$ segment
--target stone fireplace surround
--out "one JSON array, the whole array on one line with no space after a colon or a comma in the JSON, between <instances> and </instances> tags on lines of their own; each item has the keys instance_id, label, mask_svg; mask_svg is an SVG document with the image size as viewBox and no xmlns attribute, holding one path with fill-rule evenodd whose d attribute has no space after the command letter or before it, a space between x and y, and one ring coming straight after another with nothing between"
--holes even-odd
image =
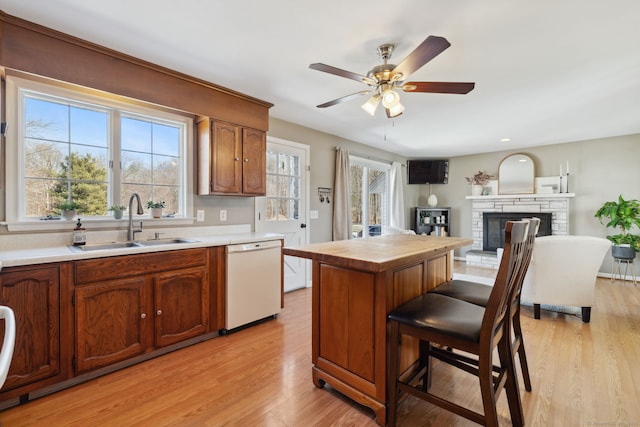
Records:
<instances>
[{"instance_id":1,"label":"stone fireplace surround","mask_svg":"<svg viewBox=\"0 0 640 427\"><path fill-rule=\"evenodd\" d=\"M497 268L497 257L496 252L489 252L483 251L483 212L525 213L546 212L552 213L551 234L556 235L569 235L569 219L570 199L575 197L575 193L552 193L550 194L495 195L479 196L466 196L472 203L472 236L473 242L471 250L466 253L466 264L470 265Z\"/></svg>"}]
</instances>

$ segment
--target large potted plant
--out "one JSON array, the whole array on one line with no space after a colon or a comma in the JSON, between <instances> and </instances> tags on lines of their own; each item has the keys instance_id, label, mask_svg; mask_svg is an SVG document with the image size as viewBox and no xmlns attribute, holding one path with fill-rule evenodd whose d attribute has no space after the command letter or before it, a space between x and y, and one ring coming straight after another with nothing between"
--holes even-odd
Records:
<instances>
[{"instance_id":1,"label":"large potted plant","mask_svg":"<svg viewBox=\"0 0 640 427\"><path fill-rule=\"evenodd\" d=\"M595 214L599 221L604 224L603 220L607 218L606 226L619 230L620 234L610 235L606 237L613 243L612 252L612 257L622 259L634 259L638 251L640 251L640 236L629 232L634 226L640 229L640 203L637 199L624 200L621 194L617 201L607 201L603 205Z\"/></svg>"}]
</instances>

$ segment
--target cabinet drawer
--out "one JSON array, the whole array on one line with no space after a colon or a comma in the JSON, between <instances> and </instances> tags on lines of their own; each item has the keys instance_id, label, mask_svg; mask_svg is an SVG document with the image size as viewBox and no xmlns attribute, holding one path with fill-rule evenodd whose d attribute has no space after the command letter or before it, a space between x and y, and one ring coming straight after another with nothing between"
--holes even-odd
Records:
<instances>
[{"instance_id":1,"label":"cabinet drawer","mask_svg":"<svg viewBox=\"0 0 640 427\"><path fill-rule=\"evenodd\" d=\"M74 261L75 279L75 284L79 285L111 279L122 278L131 276L204 265L207 263L207 250L198 248L173 251L159 252L148 254L137 254L78 261Z\"/></svg>"}]
</instances>

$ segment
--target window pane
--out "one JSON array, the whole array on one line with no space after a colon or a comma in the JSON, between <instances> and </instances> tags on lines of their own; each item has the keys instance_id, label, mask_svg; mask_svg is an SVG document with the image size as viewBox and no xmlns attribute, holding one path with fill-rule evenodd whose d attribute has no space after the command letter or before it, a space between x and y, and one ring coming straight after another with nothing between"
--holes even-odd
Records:
<instances>
[{"instance_id":1,"label":"window pane","mask_svg":"<svg viewBox=\"0 0 640 427\"><path fill-rule=\"evenodd\" d=\"M277 156L278 158L277 153L268 150L267 155L267 160L266 158L267 166L267 173L269 174L273 174L277 173L277 163L278 165Z\"/></svg>"},{"instance_id":2,"label":"window pane","mask_svg":"<svg viewBox=\"0 0 640 427\"><path fill-rule=\"evenodd\" d=\"M25 136L29 138L36 138L44 140L69 142L69 135L68 106L58 103L37 99L30 97L24 97L25 119Z\"/></svg>"},{"instance_id":3,"label":"window pane","mask_svg":"<svg viewBox=\"0 0 640 427\"><path fill-rule=\"evenodd\" d=\"M123 151L122 156L122 179L124 184L133 183L144 183L151 184L152 156L148 153L140 153Z\"/></svg>"},{"instance_id":4,"label":"window pane","mask_svg":"<svg viewBox=\"0 0 640 427\"><path fill-rule=\"evenodd\" d=\"M107 207L108 167L108 154L106 140L106 121L108 117L107 112L78 107L66 103L34 98L30 96L24 96L25 126L24 133L30 137L25 140L24 165L24 192L25 208L24 215L28 217L42 217L46 215L58 213L57 204L72 201L82 206L80 210L85 215L105 215ZM83 144L73 144L72 139Z\"/></svg>"},{"instance_id":5,"label":"window pane","mask_svg":"<svg viewBox=\"0 0 640 427\"><path fill-rule=\"evenodd\" d=\"M153 158L153 182L156 184L164 184L177 186L179 183L179 172L178 163L179 159L172 157L155 155Z\"/></svg>"},{"instance_id":6,"label":"window pane","mask_svg":"<svg viewBox=\"0 0 640 427\"><path fill-rule=\"evenodd\" d=\"M178 127L154 123L152 126L153 150L154 154L164 154L164 155L177 157L180 153L180 130Z\"/></svg>"},{"instance_id":7,"label":"window pane","mask_svg":"<svg viewBox=\"0 0 640 427\"><path fill-rule=\"evenodd\" d=\"M72 143L91 145L101 147L108 147L108 117L106 113L102 111L95 111L84 108L70 107L70 138Z\"/></svg>"},{"instance_id":8,"label":"window pane","mask_svg":"<svg viewBox=\"0 0 640 427\"><path fill-rule=\"evenodd\" d=\"M127 117L121 118L121 146L122 150L126 150L151 153L151 136L152 134L150 122Z\"/></svg>"},{"instance_id":9,"label":"window pane","mask_svg":"<svg viewBox=\"0 0 640 427\"><path fill-rule=\"evenodd\" d=\"M269 198L266 201L266 220L277 220L277 199Z\"/></svg>"}]
</instances>

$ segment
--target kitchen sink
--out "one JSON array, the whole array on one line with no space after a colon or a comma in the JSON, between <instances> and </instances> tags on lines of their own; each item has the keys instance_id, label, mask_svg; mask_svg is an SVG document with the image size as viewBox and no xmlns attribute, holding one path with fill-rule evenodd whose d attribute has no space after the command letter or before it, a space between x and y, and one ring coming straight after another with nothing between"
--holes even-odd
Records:
<instances>
[{"instance_id":1,"label":"kitchen sink","mask_svg":"<svg viewBox=\"0 0 640 427\"><path fill-rule=\"evenodd\" d=\"M197 240L182 238L166 238L164 239L153 239L142 241L115 242L98 244L77 246L69 246L70 249L75 252L87 252L94 251L118 249L149 246L155 246L172 244L191 243L198 242Z\"/></svg>"},{"instance_id":2,"label":"kitchen sink","mask_svg":"<svg viewBox=\"0 0 640 427\"><path fill-rule=\"evenodd\" d=\"M135 247L140 247L139 242L112 242L110 243L106 243L90 245L72 246L68 246L72 251L79 252L83 252L104 250L117 249Z\"/></svg>"},{"instance_id":3,"label":"kitchen sink","mask_svg":"<svg viewBox=\"0 0 640 427\"><path fill-rule=\"evenodd\" d=\"M135 242L143 246L151 246L171 244L192 243L199 242L196 240L184 238L166 238L164 239L153 239L142 241Z\"/></svg>"}]
</instances>

